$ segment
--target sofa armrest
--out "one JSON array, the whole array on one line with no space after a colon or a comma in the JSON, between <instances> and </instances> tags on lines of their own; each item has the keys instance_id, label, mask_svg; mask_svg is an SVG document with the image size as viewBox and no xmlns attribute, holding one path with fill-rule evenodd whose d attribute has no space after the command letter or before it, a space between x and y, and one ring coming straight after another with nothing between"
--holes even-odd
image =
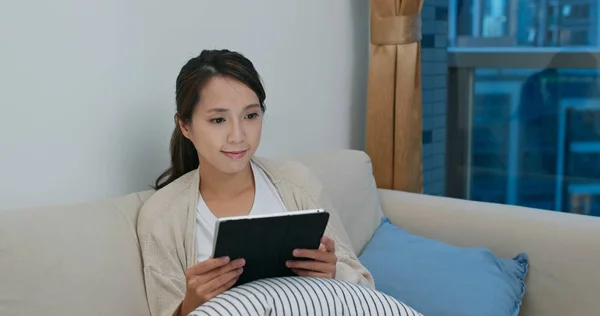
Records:
<instances>
[{"instance_id":1,"label":"sofa armrest","mask_svg":"<svg viewBox=\"0 0 600 316\"><path fill-rule=\"evenodd\" d=\"M592 315L600 312L600 300L598 296L600 289L600 218L520 207L470 201L387 190L379 190L384 214L396 225L416 235L439 240L461 247L487 247L497 255L503 257L513 257L521 252L526 252L530 259L529 273L526 282L526 293L520 315L530 316L537 315L551 316L556 315Z\"/></svg>"}]
</instances>

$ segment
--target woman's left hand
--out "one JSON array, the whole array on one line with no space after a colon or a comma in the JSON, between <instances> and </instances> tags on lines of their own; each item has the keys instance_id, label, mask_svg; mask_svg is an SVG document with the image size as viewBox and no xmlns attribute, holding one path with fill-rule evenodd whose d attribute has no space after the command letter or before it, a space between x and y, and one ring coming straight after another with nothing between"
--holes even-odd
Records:
<instances>
[{"instance_id":1,"label":"woman's left hand","mask_svg":"<svg viewBox=\"0 0 600 316\"><path fill-rule=\"evenodd\" d=\"M313 259L311 260L305 260L289 261L286 263L287 267L292 269L298 276L328 278L335 278L337 258L335 254L335 241L324 236L321 241L321 245L318 250L302 249L298 249L293 252L293 255L298 258Z\"/></svg>"}]
</instances>

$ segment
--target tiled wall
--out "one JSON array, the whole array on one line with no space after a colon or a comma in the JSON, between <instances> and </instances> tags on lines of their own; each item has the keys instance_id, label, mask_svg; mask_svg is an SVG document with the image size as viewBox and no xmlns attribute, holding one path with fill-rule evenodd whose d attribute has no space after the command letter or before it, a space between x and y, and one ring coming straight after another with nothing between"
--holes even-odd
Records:
<instances>
[{"instance_id":1,"label":"tiled wall","mask_svg":"<svg viewBox=\"0 0 600 316\"><path fill-rule=\"evenodd\" d=\"M432 195L444 195L445 149L446 129L447 87L447 59L446 55L447 41L448 7L448 0L426 0L422 10L422 17L423 21L422 30L423 35L422 42L422 89L423 111L423 163L424 193Z\"/></svg>"}]
</instances>

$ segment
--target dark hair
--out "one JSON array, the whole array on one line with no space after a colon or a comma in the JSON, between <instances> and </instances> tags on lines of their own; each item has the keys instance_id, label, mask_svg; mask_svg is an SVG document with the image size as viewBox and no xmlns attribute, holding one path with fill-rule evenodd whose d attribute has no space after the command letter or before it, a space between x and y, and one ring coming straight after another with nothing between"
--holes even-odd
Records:
<instances>
[{"instance_id":1,"label":"dark hair","mask_svg":"<svg viewBox=\"0 0 600 316\"><path fill-rule=\"evenodd\" d=\"M266 95L259 75L250 60L239 53L226 50L203 50L200 55L189 60L182 68L176 80L176 105L175 126L170 143L171 166L158 177L153 188L157 190L162 188L188 172L198 168L199 164L198 154L192 142L183 135L178 122L179 119L185 124L191 122L192 115L196 106L200 101L202 88L210 79L216 76L228 77L239 81L247 86L257 94L262 111L264 112Z\"/></svg>"}]
</instances>

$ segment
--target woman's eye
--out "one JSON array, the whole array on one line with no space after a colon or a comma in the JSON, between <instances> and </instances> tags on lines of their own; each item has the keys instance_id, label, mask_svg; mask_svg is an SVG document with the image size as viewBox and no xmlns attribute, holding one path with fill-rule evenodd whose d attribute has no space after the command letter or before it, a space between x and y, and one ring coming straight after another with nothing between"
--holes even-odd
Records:
<instances>
[{"instance_id":1,"label":"woman's eye","mask_svg":"<svg viewBox=\"0 0 600 316\"><path fill-rule=\"evenodd\" d=\"M211 119L210 122L217 124L219 124L225 121L224 120L223 118L213 118L215 119Z\"/></svg>"},{"instance_id":2,"label":"woman's eye","mask_svg":"<svg viewBox=\"0 0 600 316\"><path fill-rule=\"evenodd\" d=\"M249 114L245 117L249 119L254 119L258 117L258 113L252 113L250 114Z\"/></svg>"}]
</instances>

